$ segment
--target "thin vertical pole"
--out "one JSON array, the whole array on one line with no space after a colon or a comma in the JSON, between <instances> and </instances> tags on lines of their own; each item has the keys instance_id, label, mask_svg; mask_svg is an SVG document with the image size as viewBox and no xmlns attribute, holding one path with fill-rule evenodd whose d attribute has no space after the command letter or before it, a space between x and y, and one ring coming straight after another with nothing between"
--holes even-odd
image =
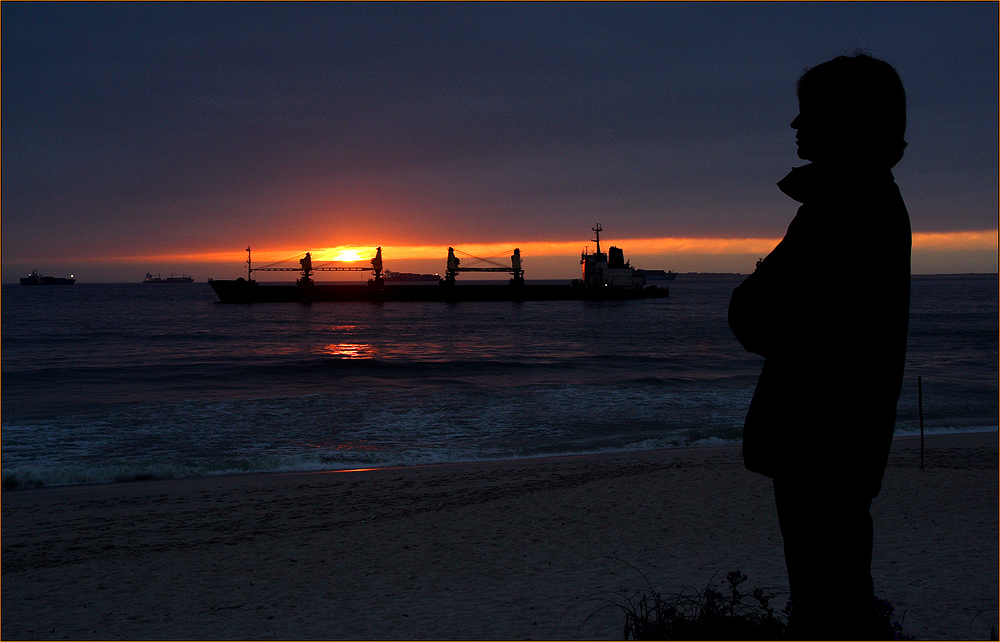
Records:
<instances>
[{"instance_id":1,"label":"thin vertical pole","mask_svg":"<svg viewBox=\"0 0 1000 642\"><path fill-rule=\"evenodd\" d=\"M924 470L924 427L922 403L922 380L920 376L918 376L918 408L920 427L920 463L921 470Z\"/></svg>"}]
</instances>

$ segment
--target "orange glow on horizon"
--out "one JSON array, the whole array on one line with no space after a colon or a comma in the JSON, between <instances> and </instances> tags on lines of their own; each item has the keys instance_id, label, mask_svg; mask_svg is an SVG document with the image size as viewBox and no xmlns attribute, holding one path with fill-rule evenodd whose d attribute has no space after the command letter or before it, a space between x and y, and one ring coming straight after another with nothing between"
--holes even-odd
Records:
<instances>
[{"instance_id":1,"label":"orange glow on horizon","mask_svg":"<svg viewBox=\"0 0 1000 642\"><path fill-rule=\"evenodd\" d=\"M663 254L678 255L763 255L772 250L781 238L689 238L675 237L626 239L628 238L602 238L602 250L614 246L623 247L627 256ZM455 250L475 256L487 257L508 255L517 246L525 258L577 256L586 248L595 249L592 241L582 243L578 241L529 241L482 244L454 244ZM979 251L998 250L999 230L984 230L937 233L913 233L914 250ZM71 260L87 263L194 263L245 264L247 255L244 251L169 253L125 257L117 256L113 260L103 257L83 257ZM376 246L350 245L311 250L315 261L335 261L364 265L375 256ZM386 246L382 245L383 260L440 259L443 263L447 256L448 245ZM295 261L307 251L283 250L253 251L253 263L257 266L288 260Z\"/></svg>"},{"instance_id":2,"label":"orange glow on horizon","mask_svg":"<svg viewBox=\"0 0 1000 642\"><path fill-rule=\"evenodd\" d=\"M923 233L917 232L913 233L913 248L928 250L987 250L1000 248L1000 232L996 230L986 230L982 231L970 231L939 233Z\"/></svg>"}]
</instances>

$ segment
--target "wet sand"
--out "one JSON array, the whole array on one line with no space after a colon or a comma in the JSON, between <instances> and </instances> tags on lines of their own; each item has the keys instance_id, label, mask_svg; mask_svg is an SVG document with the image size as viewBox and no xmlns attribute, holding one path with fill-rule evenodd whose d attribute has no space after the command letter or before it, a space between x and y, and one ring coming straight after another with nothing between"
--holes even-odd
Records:
<instances>
[{"instance_id":1,"label":"wet sand","mask_svg":"<svg viewBox=\"0 0 1000 642\"><path fill-rule=\"evenodd\" d=\"M622 613L601 607L650 583L660 592L699 587L737 567L747 574L749 587L785 586L781 542L768 479L744 471L738 448L729 447L333 473L250 475L12 491L2 493L2 635L4 639L294 638L415 639L521 639L622 638ZM986 638L998 620L998 436L990 434L928 438L925 470L920 470L919 439L896 440L882 492L874 505L876 540L873 569L877 592L905 613L904 632L922 639Z\"/></svg>"}]
</instances>

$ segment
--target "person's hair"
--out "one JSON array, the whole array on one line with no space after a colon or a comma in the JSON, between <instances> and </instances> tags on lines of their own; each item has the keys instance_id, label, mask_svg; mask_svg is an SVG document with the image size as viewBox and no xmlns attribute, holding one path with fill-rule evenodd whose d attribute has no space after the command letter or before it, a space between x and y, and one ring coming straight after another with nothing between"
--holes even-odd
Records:
<instances>
[{"instance_id":1,"label":"person's hair","mask_svg":"<svg viewBox=\"0 0 1000 642\"><path fill-rule=\"evenodd\" d=\"M899 162L907 144L904 138L906 123L906 96L900 77L894 68L886 62L862 53L857 53L851 56L840 56L806 70L797 83L796 91L800 101L809 103L840 123L876 162L891 167Z\"/></svg>"}]
</instances>

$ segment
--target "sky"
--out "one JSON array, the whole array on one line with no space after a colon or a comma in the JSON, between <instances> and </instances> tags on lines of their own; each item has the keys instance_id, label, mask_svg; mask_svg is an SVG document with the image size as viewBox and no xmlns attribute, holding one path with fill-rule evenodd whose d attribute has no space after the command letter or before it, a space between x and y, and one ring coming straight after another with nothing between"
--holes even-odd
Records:
<instances>
[{"instance_id":1,"label":"sky","mask_svg":"<svg viewBox=\"0 0 1000 642\"><path fill-rule=\"evenodd\" d=\"M602 246L618 245L637 268L748 273L782 236L798 205L774 186L799 161L790 122L798 112L794 84L805 68L859 49L891 62L905 83L908 102L907 154L893 170L912 217L914 273L997 272L998 258L998 3L387 3L5 3L0 4L2 64L2 281L12 283L32 269L89 282L139 282L146 273L190 273L199 280L245 275L246 247L253 246L255 266L312 251L317 259L369 259L380 245L389 270L443 272L448 246L476 256L502 255L519 246L528 278L576 278L581 250L592 245L594 223L603 225Z\"/></svg>"}]
</instances>

